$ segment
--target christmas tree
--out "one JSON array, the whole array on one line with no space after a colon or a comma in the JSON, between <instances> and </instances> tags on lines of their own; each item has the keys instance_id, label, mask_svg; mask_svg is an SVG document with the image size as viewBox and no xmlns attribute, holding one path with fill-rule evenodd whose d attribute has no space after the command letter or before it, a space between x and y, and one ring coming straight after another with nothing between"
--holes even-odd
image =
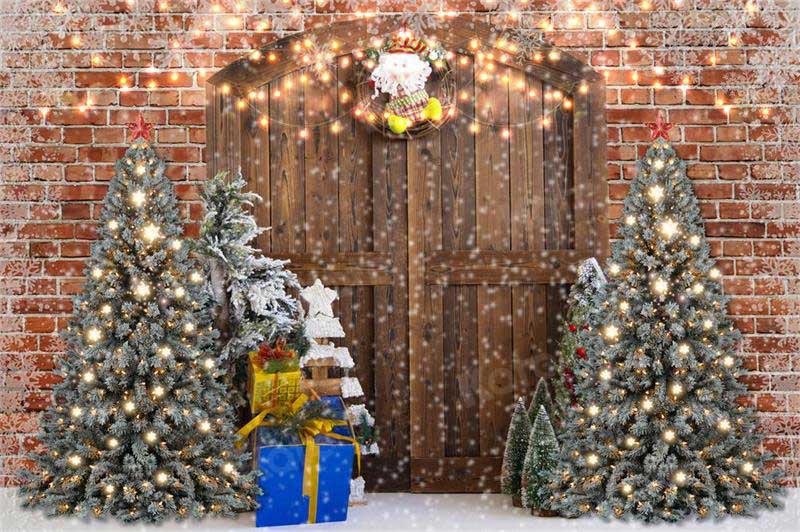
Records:
<instances>
[{"instance_id":1,"label":"christmas tree","mask_svg":"<svg viewBox=\"0 0 800 532\"><path fill-rule=\"evenodd\" d=\"M619 241L614 243L607 288L597 311L589 314L589 329L580 332L580 343L586 346L588 357L577 361L579 375L576 386L579 407L571 411L563 439L562 466L557 475L552 508L572 517L595 510L606 516L633 517L647 521L678 521L691 515L715 517L730 514L752 515L758 507L776 507L778 471L767 469L764 456L758 455L759 437L754 433L755 415L737 400L747 389L738 381L740 362L735 353L738 336L725 312L726 304L719 282L721 274L710 259L699 208L683 163L666 139L669 126L660 121L652 125L654 142L639 162L637 173L624 204Z\"/></svg>"},{"instance_id":2,"label":"christmas tree","mask_svg":"<svg viewBox=\"0 0 800 532\"><path fill-rule=\"evenodd\" d=\"M532 400L532 402L528 412L530 425L532 426L538 414L540 407L544 407L551 418L553 414L553 404L547 383L544 377L541 377L537 383Z\"/></svg>"},{"instance_id":3,"label":"christmas tree","mask_svg":"<svg viewBox=\"0 0 800 532\"><path fill-rule=\"evenodd\" d=\"M559 451L558 442L550 419L544 406L540 406L529 434L529 440L523 466L522 479L522 502L524 507L532 509L536 512L542 511L550 496L550 479L559 462Z\"/></svg>"},{"instance_id":4,"label":"christmas tree","mask_svg":"<svg viewBox=\"0 0 800 532\"><path fill-rule=\"evenodd\" d=\"M226 173L221 173L206 182L202 195L205 211L197 248L208 268L215 327L220 334L218 339L220 364L226 369L235 405L246 405L246 370L248 362L247 354L264 342L272 343L280 338L287 339L293 336L302 336L302 324L299 320L299 302L286 291L300 288L296 276L284 267L289 262L264 257L250 243L266 229L259 227L249 209L261 199L257 194L245 192L246 182L240 174L230 179Z\"/></svg>"},{"instance_id":5,"label":"christmas tree","mask_svg":"<svg viewBox=\"0 0 800 532\"><path fill-rule=\"evenodd\" d=\"M576 358L586 358L586 348L578 343L578 332L586 327L589 312L597 308L596 302L606 282L605 277L596 259L591 258L582 262L579 267L576 283L571 287L568 299L568 309L565 322L565 327L559 347L557 365L557 373L554 383L556 414L559 420L563 420L575 401L574 393Z\"/></svg>"},{"instance_id":6,"label":"christmas tree","mask_svg":"<svg viewBox=\"0 0 800 532\"><path fill-rule=\"evenodd\" d=\"M225 387L219 383L209 317L205 311L204 275L194 264L183 239L178 207L165 167L148 144L150 126L141 117L132 125L132 145L117 164L100 218L99 239L93 246L84 293L75 300L73 319L65 334L69 350L58 366L64 381L54 389L54 405L42 415L40 437L47 452L33 455L39 470L30 473L21 491L27 507L44 509L48 515L112 516L122 521L159 521L171 517L199 517L209 514L222 515L252 509L257 488L253 474L241 474L248 456L234 454L232 417Z\"/></svg>"},{"instance_id":7,"label":"christmas tree","mask_svg":"<svg viewBox=\"0 0 800 532\"><path fill-rule=\"evenodd\" d=\"M527 450L531 426L526 408L524 399L520 397L514 409L510 422L503 459L501 473L501 490L503 494L511 495L515 506L521 506L521 482L523 465Z\"/></svg>"}]
</instances>

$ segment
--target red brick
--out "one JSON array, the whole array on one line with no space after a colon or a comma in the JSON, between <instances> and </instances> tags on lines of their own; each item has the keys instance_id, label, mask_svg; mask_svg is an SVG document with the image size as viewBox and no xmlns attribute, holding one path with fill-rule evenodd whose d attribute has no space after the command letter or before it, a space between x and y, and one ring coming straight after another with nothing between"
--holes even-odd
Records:
<instances>
[{"instance_id":1,"label":"red brick","mask_svg":"<svg viewBox=\"0 0 800 532\"><path fill-rule=\"evenodd\" d=\"M746 144L748 145L723 145L701 146L700 156L701 160L708 161L737 161L750 160L748 161L758 160L761 156L761 146Z\"/></svg>"}]
</instances>

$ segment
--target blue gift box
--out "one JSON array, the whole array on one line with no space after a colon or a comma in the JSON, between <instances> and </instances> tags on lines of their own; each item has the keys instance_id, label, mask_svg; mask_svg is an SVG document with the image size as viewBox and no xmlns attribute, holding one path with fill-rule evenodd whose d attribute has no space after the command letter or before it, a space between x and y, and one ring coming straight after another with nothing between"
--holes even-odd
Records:
<instances>
[{"instance_id":1,"label":"blue gift box","mask_svg":"<svg viewBox=\"0 0 800 532\"><path fill-rule=\"evenodd\" d=\"M256 527L298 524L309 522L309 497L303 495L304 470L306 447L297 435L291 443L276 443L275 428L260 426L255 433L255 447L254 458L261 473L258 483L263 493L256 499L260 506L256 511ZM319 449L319 456L316 522L344 521L347 517L351 478L355 451L353 443L318 434L314 439ZM321 397L336 413L338 419L345 420L345 407L340 396ZM351 438L355 437L349 424L333 427L333 432Z\"/></svg>"}]
</instances>

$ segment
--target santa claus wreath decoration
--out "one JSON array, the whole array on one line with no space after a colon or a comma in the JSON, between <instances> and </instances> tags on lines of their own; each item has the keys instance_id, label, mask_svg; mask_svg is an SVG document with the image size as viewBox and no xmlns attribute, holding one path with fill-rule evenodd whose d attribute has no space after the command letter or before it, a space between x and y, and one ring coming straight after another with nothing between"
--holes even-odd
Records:
<instances>
[{"instance_id":1,"label":"santa claus wreath decoration","mask_svg":"<svg viewBox=\"0 0 800 532\"><path fill-rule=\"evenodd\" d=\"M454 81L446 53L439 44L422 40L403 32L393 37L378 48L369 48L363 54L361 78L358 84L359 104L356 115L389 137L402 138L416 138L436 129L453 116L453 105Z\"/></svg>"}]
</instances>

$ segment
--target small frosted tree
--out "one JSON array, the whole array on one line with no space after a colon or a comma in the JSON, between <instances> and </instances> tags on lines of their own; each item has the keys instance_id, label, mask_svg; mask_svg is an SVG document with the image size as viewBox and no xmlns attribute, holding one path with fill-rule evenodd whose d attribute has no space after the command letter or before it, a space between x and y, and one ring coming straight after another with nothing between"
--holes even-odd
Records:
<instances>
[{"instance_id":1,"label":"small frosted tree","mask_svg":"<svg viewBox=\"0 0 800 532\"><path fill-rule=\"evenodd\" d=\"M21 491L27 507L43 509L48 515L111 516L119 520L157 522L172 517L200 517L208 514L225 515L252 509L257 488L253 473L242 474L249 457L234 453L233 414L215 362L213 332L205 304L204 275L188 254L172 184L164 174L165 166L148 144L149 128L140 117L134 128L133 144L117 163L100 217L99 240L93 245L83 294L75 299L73 319L65 333L68 349L57 370L64 380L54 388L54 404L42 415L40 438L47 452L33 455L39 470L30 472Z\"/></svg>"},{"instance_id":2,"label":"small frosted tree","mask_svg":"<svg viewBox=\"0 0 800 532\"><path fill-rule=\"evenodd\" d=\"M531 426L526 409L524 398L520 397L517 402L513 411L509 427L503 459L501 473L501 493L512 496L512 500L515 506L521 506L521 484L522 470L527 450Z\"/></svg>"},{"instance_id":3,"label":"small frosted tree","mask_svg":"<svg viewBox=\"0 0 800 532\"><path fill-rule=\"evenodd\" d=\"M549 390L546 379L542 376L538 381L534 393L530 407L528 411L529 421L530 425L532 426L538 414L540 407L544 407L551 418L553 414L553 402Z\"/></svg>"},{"instance_id":4,"label":"small frosted tree","mask_svg":"<svg viewBox=\"0 0 800 532\"><path fill-rule=\"evenodd\" d=\"M589 314L588 328L580 332L580 342L587 347L588 358L577 360L577 407L571 411L564 431L560 470L554 478L556 491L552 508L571 517L596 510L606 516L633 517L647 521L678 521L689 516L716 517L728 514L751 515L759 508L776 507L779 471L767 469L764 457L759 455L754 413L737 400L747 390L738 380L741 364L734 351L739 337L725 314L726 298L721 294L720 271L714 267L704 235L700 211L684 165L669 142L657 138L638 164L638 171L625 200L619 239L613 246L609 283L596 311Z\"/></svg>"},{"instance_id":5,"label":"small frosted tree","mask_svg":"<svg viewBox=\"0 0 800 532\"><path fill-rule=\"evenodd\" d=\"M215 326L219 333L218 343L220 364L227 369L236 405L245 405L247 353L256 349L263 341L272 342L279 338L292 339L303 338L302 324L299 320L299 302L287 291L300 288L295 275L284 267L289 262L265 257L250 244L266 229L259 227L249 209L261 199L257 194L243 191L247 183L240 174L231 178L223 171L207 181L201 194L205 210L197 248L208 268L210 274L208 283L213 299L213 311Z\"/></svg>"},{"instance_id":6,"label":"small frosted tree","mask_svg":"<svg viewBox=\"0 0 800 532\"><path fill-rule=\"evenodd\" d=\"M582 262L578 268L577 282L571 287L568 299L568 309L565 319L563 334L559 346L556 368L556 376L553 380L555 411L550 413L555 414L560 424L566 416L567 412L575 402L575 377L576 359L587 357L586 348L579 343L579 332L587 327L588 314L598 308L598 299L601 295L606 282L605 276L595 258L591 258Z\"/></svg>"},{"instance_id":7,"label":"small frosted tree","mask_svg":"<svg viewBox=\"0 0 800 532\"><path fill-rule=\"evenodd\" d=\"M536 512L546 510L546 504L550 497L550 479L559 462L559 445L551 421L544 406L540 406L531 430L523 467L522 478L522 502L524 507L530 508Z\"/></svg>"}]
</instances>

